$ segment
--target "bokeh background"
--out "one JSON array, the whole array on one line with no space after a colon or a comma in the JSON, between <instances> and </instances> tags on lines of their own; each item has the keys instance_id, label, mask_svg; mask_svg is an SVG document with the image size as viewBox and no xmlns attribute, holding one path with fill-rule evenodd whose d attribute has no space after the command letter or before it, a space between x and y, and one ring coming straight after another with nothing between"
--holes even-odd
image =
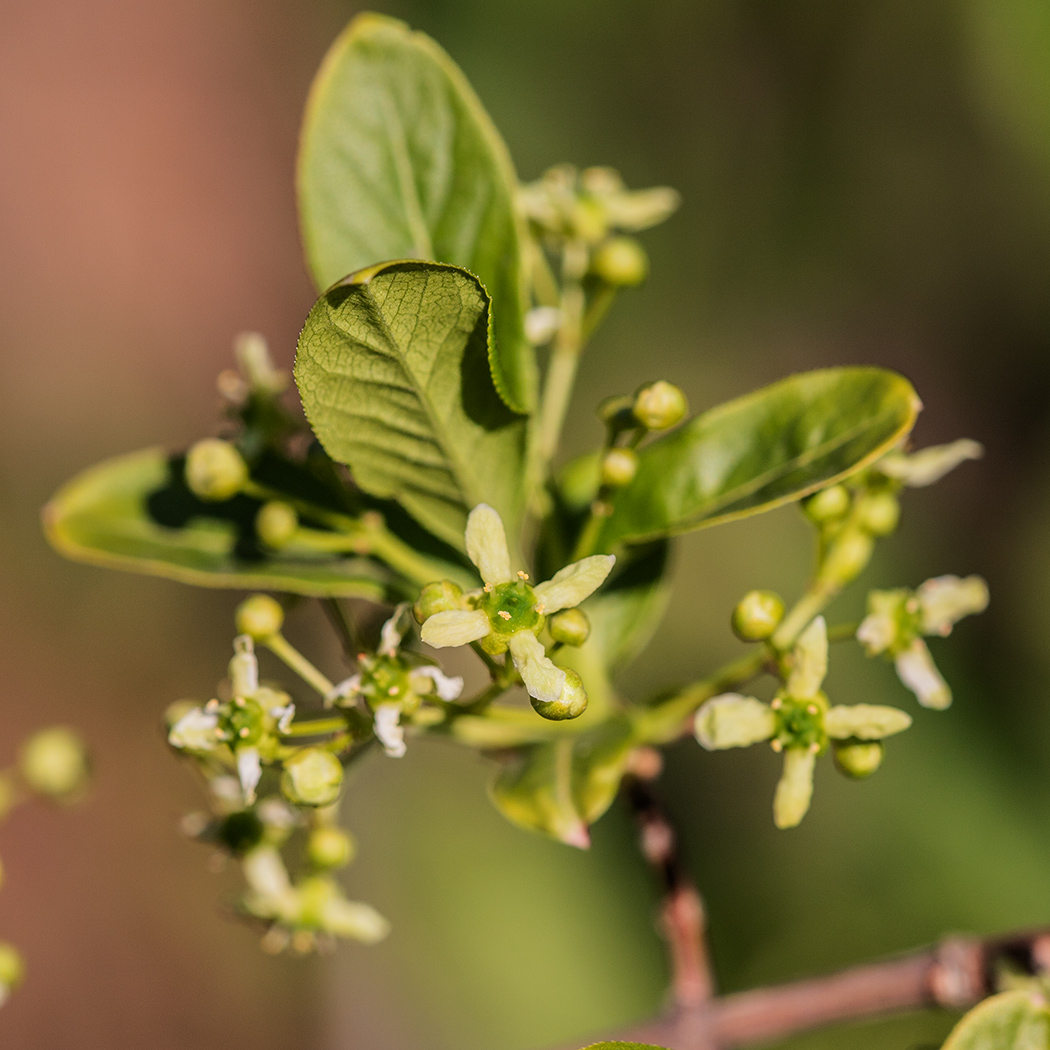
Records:
<instances>
[{"instance_id":1,"label":"bokeh background","mask_svg":"<svg viewBox=\"0 0 1050 1050\"><path fill-rule=\"evenodd\" d=\"M0 1044L22 1050L277 1050L526 1050L606 1031L654 1012L667 976L653 922L654 891L620 811L603 818L588 855L513 830L486 803L486 764L442 746L414 746L405 760L364 763L346 803L363 855L347 876L351 894L376 903L395 923L387 943L318 960L273 959L222 912L236 881L176 831L178 815L198 804L194 782L167 753L157 724L168 701L209 695L227 660L235 596L67 564L46 548L37 510L61 481L98 458L153 443L182 447L215 426L215 380L240 329L262 330L286 366L313 295L299 255L291 181L298 120L310 78L328 43L358 7L344 0L0 0L0 763L34 727L62 720L81 728L95 750L97 783L79 811L27 807L1 830L0 936L25 950L30 980L0 1013ZM935 650L957 693L950 713L920 712L873 781L849 784L822 765L813 810L799 831L775 833L769 814L777 761L765 751L709 756L687 742L672 750L661 787L682 827L685 851L708 900L719 981L726 990L811 973L931 941L946 930L986 932L1050 921L1050 12L1042 0L649 0L530 0L391 0L375 6L434 34L464 68L506 136L523 178L561 160L617 165L632 185L671 184L684 193L681 213L647 238L654 266L649 285L624 297L582 368L574 441L580 450L598 441L595 400L660 376L680 382L697 409L802 368L863 361L898 368L914 380L927 405L916 434L922 444L973 436L989 451L933 489L909 494L901 531L882 546L865 583L898 586L946 572L982 572L992 584L993 606ZM732 603L752 585L796 591L808 564L808 533L795 509L689 536L679 550L677 595L659 639L622 681L637 693L689 679L739 651L726 626ZM952 1024L949 1015L931 1013L798 1039L795 1050L935 1047ZM909 703L890 668L843 649L829 679L836 700ZM338 669L307 610L291 626L304 648Z\"/></svg>"}]
</instances>

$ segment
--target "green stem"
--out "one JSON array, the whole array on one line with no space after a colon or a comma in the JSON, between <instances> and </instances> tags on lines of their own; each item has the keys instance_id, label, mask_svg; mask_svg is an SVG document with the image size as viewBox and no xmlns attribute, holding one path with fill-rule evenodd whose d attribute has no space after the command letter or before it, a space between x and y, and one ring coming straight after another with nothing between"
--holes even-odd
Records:
<instances>
[{"instance_id":1,"label":"green stem","mask_svg":"<svg viewBox=\"0 0 1050 1050\"><path fill-rule=\"evenodd\" d=\"M355 660L362 648L358 641L356 629L353 623L339 599L334 597L320 600L329 620L338 636L344 653L351 661Z\"/></svg>"},{"instance_id":2,"label":"green stem","mask_svg":"<svg viewBox=\"0 0 1050 1050\"><path fill-rule=\"evenodd\" d=\"M327 718L293 723L282 737L318 736L346 730L346 720L342 718Z\"/></svg>"},{"instance_id":3,"label":"green stem","mask_svg":"<svg viewBox=\"0 0 1050 1050\"><path fill-rule=\"evenodd\" d=\"M773 648L780 652L784 652L792 648L801 633L814 618L819 615L839 590L819 581L812 582L800 599L780 623L770 641Z\"/></svg>"},{"instance_id":4,"label":"green stem","mask_svg":"<svg viewBox=\"0 0 1050 1050\"><path fill-rule=\"evenodd\" d=\"M853 622L836 625L827 629L827 635L829 643L853 640L860 625L860 622Z\"/></svg>"},{"instance_id":5,"label":"green stem","mask_svg":"<svg viewBox=\"0 0 1050 1050\"><path fill-rule=\"evenodd\" d=\"M325 676L304 656L300 653L280 634L275 634L265 639L263 643L291 669L323 696L329 694L334 687L333 683Z\"/></svg>"}]
</instances>

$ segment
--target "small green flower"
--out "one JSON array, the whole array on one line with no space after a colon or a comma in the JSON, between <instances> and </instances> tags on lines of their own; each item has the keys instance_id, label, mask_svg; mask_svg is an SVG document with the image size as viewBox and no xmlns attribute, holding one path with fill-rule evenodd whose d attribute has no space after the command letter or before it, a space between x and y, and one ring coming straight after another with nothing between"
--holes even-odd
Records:
<instances>
[{"instance_id":1,"label":"small green flower","mask_svg":"<svg viewBox=\"0 0 1050 1050\"><path fill-rule=\"evenodd\" d=\"M568 679L566 671L552 663L537 636L546 616L578 605L604 582L616 559L610 555L595 555L567 565L550 580L533 587L526 572L513 573L505 532L500 515L487 504L479 504L469 515L466 530L466 551L482 577L484 589L464 595L465 608L443 611L430 616L422 625L422 640L435 647L458 646L481 640L489 652L508 651L529 695L540 704L581 709L578 685Z\"/></svg>"},{"instance_id":2,"label":"small green flower","mask_svg":"<svg viewBox=\"0 0 1050 1050\"><path fill-rule=\"evenodd\" d=\"M740 694L724 694L706 701L696 713L695 732L699 743L708 750L742 747L769 740L774 751L784 753L783 771L774 797L774 822L779 829L798 825L809 808L813 787L813 775L816 758L827 749L830 741L877 742L909 727L912 719L899 709L874 705L830 706L821 688L827 669L828 646L825 620L818 616L801 635L791 654L792 666L784 687L777 692L770 704Z\"/></svg>"}]
</instances>

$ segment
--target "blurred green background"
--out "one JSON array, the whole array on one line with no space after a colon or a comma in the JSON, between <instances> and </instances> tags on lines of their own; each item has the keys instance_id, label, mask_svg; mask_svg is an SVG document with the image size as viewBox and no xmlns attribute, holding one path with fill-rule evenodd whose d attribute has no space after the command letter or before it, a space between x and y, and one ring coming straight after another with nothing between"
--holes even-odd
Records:
<instances>
[{"instance_id":1,"label":"blurred green background","mask_svg":"<svg viewBox=\"0 0 1050 1050\"><path fill-rule=\"evenodd\" d=\"M661 1003L666 973L653 922L655 895L622 812L608 814L586 856L511 829L486 803L487 765L443 746L414 746L400 764L378 758L360 768L345 808L363 849L347 886L393 919L395 934L375 950L350 946L321 961L264 957L251 933L222 917L236 877L211 872L207 850L181 840L175 821L198 801L192 780L167 753L157 723L171 699L207 696L226 665L235 597L68 564L47 550L37 527L37 509L66 477L100 457L157 442L179 448L214 426L214 375L229 363L231 336L248 327L264 332L285 365L313 296L299 257L291 182L298 119L309 81L328 43L357 8L341 0L37 0L0 0L0 762L34 726L63 720L82 728L96 752L97 785L83 810L24 809L1 832L0 934L26 951L30 981L0 1013L0 1044L26 1049L529 1050L599 1033L650 1015ZM594 401L659 376L681 383L697 410L798 369L863 361L901 369L925 398L919 444L970 436L987 445L987 458L906 499L904 522L863 579L868 586L912 584L944 572L982 572L992 585L992 608L935 650L957 694L950 713L921 712L872 782L849 784L821 765L814 807L799 831L775 833L769 809L778 763L765 750L709 756L688 742L673 749L661 787L681 825L685 851L710 906L712 946L725 990L812 973L928 942L947 931L987 932L1050 921L1050 7L1040 0L654 0L394 1L375 5L435 35L463 67L501 128L526 179L559 160L619 166L631 185L672 184L684 193L681 213L648 237L654 277L623 299L583 366L573 440L579 450L598 440ZM794 508L687 537L679 549L677 597L657 642L622 680L635 693L690 679L740 651L726 627L732 603L752 585L796 592L809 562L808 533ZM792 1048L936 1047L952 1018L934 1013L800 1039ZM836 700L910 704L889 667L837 649L828 689ZM339 662L307 609L293 619L293 636L336 673Z\"/></svg>"}]
</instances>

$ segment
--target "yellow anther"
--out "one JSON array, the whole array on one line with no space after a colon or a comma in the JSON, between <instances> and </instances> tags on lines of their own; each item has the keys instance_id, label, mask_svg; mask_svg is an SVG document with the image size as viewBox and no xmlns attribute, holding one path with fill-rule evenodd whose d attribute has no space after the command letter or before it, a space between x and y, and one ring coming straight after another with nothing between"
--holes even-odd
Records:
<instances>
[{"instance_id":1,"label":"yellow anther","mask_svg":"<svg viewBox=\"0 0 1050 1050\"><path fill-rule=\"evenodd\" d=\"M485 583L483 590L487 593L492 593L493 585L489 583Z\"/></svg>"},{"instance_id":2,"label":"yellow anther","mask_svg":"<svg viewBox=\"0 0 1050 1050\"><path fill-rule=\"evenodd\" d=\"M213 712L217 710L219 706L219 701L216 699L210 699L205 706L205 710L209 712Z\"/></svg>"},{"instance_id":3,"label":"yellow anther","mask_svg":"<svg viewBox=\"0 0 1050 1050\"><path fill-rule=\"evenodd\" d=\"M782 751L783 746L780 740L775 739L771 741L771 747L774 751L778 753Z\"/></svg>"},{"instance_id":4,"label":"yellow anther","mask_svg":"<svg viewBox=\"0 0 1050 1050\"><path fill-rule=\"evenodd\" d=\"M820 745L814 741L809 747L809 751L814 754L818 753L820 749Z\"/></svg>"},{"instance_id":5,"label":"yellow anther","mask_svg":"<svg viewBox=\"0 0 1050 1050\"><path fill-rule=\"evenodd\" d=\"M508 611L504 610L499 610L498 614L502 619L507 620L511 620L511 615Z\"/></svg>"},{"instance_id":6,"label":"yellow anther","mask_svg":"<svg viewBox=\"0 0 1050 1050\"><path fill-rule=\"evenodd\" d=\"M522 581L526 581L530 578L528 573L520 569L517 574Z\"/></svg>"},{"instance_id":7,"label":"yellow anther","mask_svg":"<svg viewBox=\"0 0 1050 1050\"><path fill-rule=\"evenodd\" d=\"M810 715L814 715L818 714L819 710L818 706L815 704L809 704L806 710Z\"/></svg>"},{"instance_id":8,"label":"yellow anther","mask_svg":"<svg viewBox=\"0 0 1050 1050\"><path fill-rule=\"evenodd\" d=\"M239 731L238 735L242 738L249 737L250 731L248 727L242 727Z\"/></svg>"},{"instance_id":9,"label":"yellow anther","mask_svg":"<svg viewBox=\"0 0 1050 1050\"><path fill-rule=\"evenodd\" d=\"M545 611L545 605L543 602L539 602L533 607L538 614L543 615Z\"/></svg>"},{"instance_id":10,"label":"yellow anther","mask_svg":"<svg viewBox=\"0 0 1050 1050\"><path fill-rule=\"evenodd\" d=\"M400 686L395 685L388 688L388 695L393 696L399 695L400 690Z\"/></svg>"},{"instance_id":11,"label":"yellow anther","mask_svg":"<svg viewBox=\"0 0 1050 1050\"><path fill-rule=\"evenodd\" d=\"M780 710L783 704L782 698L777 697L772 701L771 706L773 710Z\"/></svg>"}]
</instances>

